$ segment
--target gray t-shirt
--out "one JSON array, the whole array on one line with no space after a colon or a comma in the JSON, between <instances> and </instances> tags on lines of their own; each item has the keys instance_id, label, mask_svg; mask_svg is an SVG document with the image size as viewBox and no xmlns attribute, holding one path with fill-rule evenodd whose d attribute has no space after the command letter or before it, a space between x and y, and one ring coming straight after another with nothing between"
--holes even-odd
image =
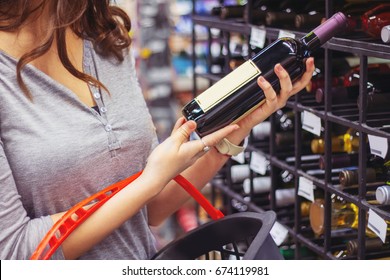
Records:
<instances>
[{"instance_id":1,"label":"gray t-shirt","mask_svg":"<svg viewBox=\"0 0 390 280\"><path fill-rule=\"evenodd\" d=\"M33 102L27 99L19 88L16 78L16 60L4 53L0 52L0 259L29 259L44 236L53 225L49 215L67 210L79 202L112 184L142 170L151 151L158 144L155 129L137 80L133 57L128 53L122 63L113 58L102 57L94 51L91 42L84 41L84 71L96 77L107 87L111 95L91 87L94 97L99 108L100 114L80 101L76 94L33 66L27 65L23 71L23 78L33 97ZM102 242L80 258L83 259L149 259L155 252L155 240L147 221L146 208L143 209ZM60 247L52 258L59 259L64 258Z\"/></svg>"}]
</instances>

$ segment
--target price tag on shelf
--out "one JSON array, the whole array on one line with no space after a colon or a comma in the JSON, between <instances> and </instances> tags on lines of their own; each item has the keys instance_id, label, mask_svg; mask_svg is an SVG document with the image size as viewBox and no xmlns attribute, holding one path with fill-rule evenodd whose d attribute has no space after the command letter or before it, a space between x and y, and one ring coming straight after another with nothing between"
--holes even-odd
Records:
<instances>
[{"instance_id":1,"label":"price tag on shelf","mask_svg":"<svg viewBox=\"0 0 390 280\"><path fill-rule=\"evenodd\" d=\"M264 175L266 174L267 168L269 164L269 162L266 157L262 154L257 152L252 152L251 155L250 165L250 169L259 174Z\"/></svg>"},{"instance_id":2,"label":"price tag on shelf","mask_svg":"<svg viewBox=\"0 0 390 280\"><path fill-rule=\"evenodd\" d=\"M320 118L312 113L308 112L309 111L304 111L302 115L302 129L303 129L316 135L319 136L321 135L321 118Z\"/></svg>"},{"instance_id":3,"label":"price tag on shelf","mask_svg":"<svg viewBox=\"0 0 390 280\"><path fill-rule=\"evenodd\" d=\"M379 156L383 158L385 158L388 152L388 141L386 138L370 135L368 135L369 142L371 154Z\"/></svg>"},{"instance_id":4,"label":"price tag on shelf","mask_svg":"<svg viewBox=\"0 0 390 280\"><path fill-rule=\"evenodd\" d=\"M304 177L300 177L299 179L298 194L299 195L309 200L310 201L314 202L314 186L313 182L308 179Z\"/></svg>"},{"instance_id":5,"label":"price tag on shelf","mask_svg":"<svg viewBox=\"0 0 390 280\"><path fill-rule=\"evenodd\" d=\"M368 228L372 230L382 241L384 244L386 237L387 229L387 225L386 221L382 218L376 213L371 209L370 209L368 213Z\"/></svg>"},{"instance_id":6,"label":"price tag on shelf","mask_svg":"<svg viewBox=\"0 0 390 280\"><path fill-rule=\"evenodd\" d=\"M260 48L264 48L264 47L266 40L266 30L258 27L253 27L251 28L250 43L251 45Z\"/></svg>"},{"instance_id":7,"label":"price tag on shelf","mask_svg":"<svg viewBox=\"0 0 390 280\"><path fill-rule=\"evenodd\" d=\"M278 39L283 37L287 37L294 38L297 36L295 34L288 31L282 30L280 30L278 35Z\"/></svg>"},{"instance_id":8,"label":"price tag on shelf","mask_svg":"<svg viewBox=\"0 0 390 280\"><path fill-rule=\"evenodd\" d=\"M277 246L280 246L286 239L288 235L288 230L283 225L276 221L270 231L270 234L274 241Z\"/></svg>"}]
</instances>

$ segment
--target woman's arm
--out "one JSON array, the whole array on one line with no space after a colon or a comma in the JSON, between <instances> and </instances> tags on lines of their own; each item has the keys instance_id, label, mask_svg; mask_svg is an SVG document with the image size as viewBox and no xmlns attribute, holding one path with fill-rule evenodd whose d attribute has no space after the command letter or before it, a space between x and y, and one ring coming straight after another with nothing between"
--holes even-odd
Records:
<instances>
[{"instance_id":1,"label":"woman's arm","mask_svg":"<svg viewBox=\"0 0 390 280\"><path fill-rule=\"evenodd\" d=\"M287 99L303 89L310 80L314 70L314 58L309 58L306 63L306 71L300 80L293 85L287 72L279 65L275 65L275 72L280 80L281 90L277 95L268 82L259 77L258 83L265 93L266 99L265 103L238 123L239 128L227 136L228 140L234 144L239 145L250 132L253 127L267 118L278 109L285 106ZM177 210L183 203L189 199L189 195L175 182L171 181L161 193L148 204L148 209L149 223L152 225L157 225ZM219 153L216 149L213 149L202 157L198 159L195 163L182 173L183 176L199 189L203 188L215 175L226 162L228 157ZM212 144L205 142L210 146Z\"/></svg>"}]
</instances>

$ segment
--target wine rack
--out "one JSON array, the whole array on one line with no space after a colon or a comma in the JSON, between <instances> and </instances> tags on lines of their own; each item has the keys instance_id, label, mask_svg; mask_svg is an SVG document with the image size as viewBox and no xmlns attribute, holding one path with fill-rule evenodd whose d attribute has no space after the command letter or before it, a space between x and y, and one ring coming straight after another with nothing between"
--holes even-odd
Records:
<instances>
[{"instance_id":1,"label":"wine rack","mask_svg":"<svg viewBox=\"0 0 390 280\"><path fill-rule=\"evenodd\" d=\"M288 233L288 238L281 243L281 249L286 246L293 249L293 259L367 259L390 258L390 251L374 251L366 250L366 233L369 214L376 213L382 222L390 223L390 207L373 203L365 194L373 188L367 182L366 170L368 159L373 152L372 142L365 140L370 136L380 139L386 147L390 141L390 108L380 113L369 113L366 108L367 100L367 82L369 59L375 58L390 61L390 46L377 41L353 39L341 36L332 39L322 47L322 52L317 56L324 61L324 72L325 92L329 92L332 86L333 59L341 53L352 55L359 61L359 96L357 103L340 106L332 103L331 95L326 93L323 104L315 103L313 95L307 92L298 93L288 101L284 110L294 111L293 122L294 144L290 157L297 159L289 162L279 149L275 139L278 121L276 114L271 115L268 121L272 124L268 140L255 141L252 133L248 139L244 157L238 161L230 160L212 182L213 193L220 192L224 196L226 214L236 211L261 211L272 210L277 213L279 223ZM293 34L298 38L307 33L299 30L283 30L278 28L249 25L253 1L247 0L249 15L247 19L221 19L217 17L197 13L197 4L203 0L193 0L193 48L197 42L196 28L200 26L208 30L209 64L212 56L211 48L214 43L220 44L225 58L224 73L198 73L194 71L193 85L193 93L199 93L196 80L200 77L209 80L210 85L217 81L225 74L229 72L229 61L232 55L230 47L232 36L239 36L243 41L243 45L248 50L244 57L249 58L252 54L251 36L255 28L262 30L265 34L265 46L277 39L283 31ZM331 163L332 155L332 136L339 127L350 128L357 132L359 141L358 160L359 183L354 190L340 188L339 184L332 177ZM266 175L271 177L272 187L267 196L256 197L252 189L245 197L232 180L230 170L233 165L253 163L252 158L259 153L263 161L267 162ZM307 112L321 121L322 135L325 143L323 156L326 167L321 175L311 173L302 157L306 154L305 145L299 145L307 132L302 128L302 116ZM304 196L298 194L304 181L314 185L315 192L320 191L324 200L324 230L322 235L313 234L307 216L302 213L301 205L309 200ZM332 199L336 196L358 207L358 225L356 230L332 230L331 222ZM281 172L286 172L292 175L295 194L293 207L279 207L275 196ZM345 254L348 241L354 239L358 247L355 255L349 256ZM325 0L325 14L328 18L334 13L332 0ZM253 187L253 179L260 174L250 169L249 178ZM198 61L194 51L192 62L194 70ZM240 207L233 207L231 203L232 199L235 205ZM220 5L225 1L219 1Z\"/></svg>"}]
</instances>

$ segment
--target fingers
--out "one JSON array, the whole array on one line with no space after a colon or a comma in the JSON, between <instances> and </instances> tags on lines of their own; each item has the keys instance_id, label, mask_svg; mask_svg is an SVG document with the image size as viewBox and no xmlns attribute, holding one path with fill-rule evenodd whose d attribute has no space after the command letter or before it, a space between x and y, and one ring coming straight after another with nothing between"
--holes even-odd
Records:
<instances>
[{"instance_id":1,"label":"fingers","mask_svg":"<svg viewBox=\"0 0 390 280\"><path fill-rule=\"evenodd\" d=\"M277 109L278 105L278 98L276 93L270 83L261 76L258 79L258 84L263 91L265 95L266 99L264 104L260 107L264 114L269 115L271 114Z\"/></svg>"},{"instance_id":2,"label":"fingers","mask_svg":"<svg viewBox=\"0 0 390 280\"><path fill-rule=\"evenodd\" d=\"M196 128L196 122L192 121L185 121L185 119L180 118L176 123L172 133L171 137L178 141L178 144L181 144L189 140L190 135Z\"/></svg>"},{"instance_id":3,"label":"fingers","mask_svg":"<svg viewBox=\"0 0 390 280\"><path fill-rule=\"evenodd\" d=\"M180 117L176 122L172 131L171 134L172 136L185 122L186 121L184 117Z\"/></svg>"},{"instance_id":4,"label":"fingers","mask_svg":"<svg viewBox=\"0 0 390 280\"><path fill-rule=\"evenodd\" d=\"M306 70L300 80L294 83L292 91L292 94L294 94L302 90L310 81L312 79L313 73L315 69L314 59L315 58L311 57L306 60Z\"/></svg>"},{"instance_id":5,"label":"fingers","mask_svg":"<svg viewBox=\"0 0 390 280\"><path fill-rule=\"evenodd\" d=\"M226 137L231 133L236 130L240 128L239 127L237 124L232 124L234 125L229 125L221 129L202 138L201 142L200 140L200 145L202 146L202 150L204 146L214 146L218 144L222 139Z\"/></svg>"},{"instance_id":6,"label":"fingers","mask_svg":"<svg viewBox=\"0 0 390 280\"><path fill-rule=\"evenodd\" d=\"M276 64L274 68L274 71L277 76L278 76L281 88L279 95L281 96L283 100L287 100L290 96L291 90L292 92L293 86L290 77L288 73L280 64Z\"/></svg>"}]
</instances>

